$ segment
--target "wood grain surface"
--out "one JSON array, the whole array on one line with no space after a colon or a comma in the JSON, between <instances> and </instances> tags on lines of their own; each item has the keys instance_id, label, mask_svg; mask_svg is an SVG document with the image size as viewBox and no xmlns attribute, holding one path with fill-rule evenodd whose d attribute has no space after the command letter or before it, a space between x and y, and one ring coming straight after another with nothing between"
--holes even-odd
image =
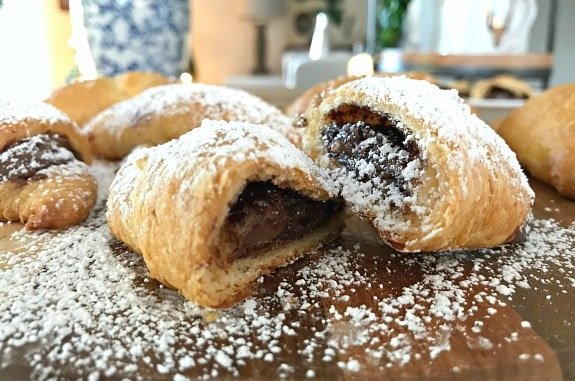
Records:
<instances>
[{"instance_id":1,"label":"wood grain surface","mask_svg":"<svg viewBox=\"0 0 575 381\"><path fill-rule=\"evenodd\" d=\"M352 218L341 239L322 250L268 276L255 292L254 299L264 304L265 311L270 315L284 313L287 321L298 321L297 335L282 336L278 339L281 350L272 360L252 359L245 361L235 374L220 372L206 378L219 379L294 379L367 380L575 380L575 288L566 290L556 282L544 280L562 279L568 276L558 268L549 268L544 276L537 274L534 287L517 289L512 296L499 295L496 302L477 296L497 294L489 283L472 285L462 293L464 317L450 320L436 318L430 312L434 307L425 299L407 304L396 312L394 319L385 320L386 330L372 330L363 326L360 332L369 332L369 337L362 341L357 338L352 345L345 345L358 329L348 318L334 319L334 314L345 316L346 309L362 306L373 312L380 309L382 300L391 303L405 295L405 290L416 285L425 285L432 273L415 255L408 259L378 242L366 226ZM350 265L362 280L360 288L356 282L336 291L323 282L318 287L327 293L302 314L298 309L290 310L273 298L282 284L289 284L296 300L309 287L298 282L300 270L318 262L320 257L335 254L330 248L341 246L356 254ZM563 198L550 188L537 182L531 182L537 194L533 215L539 219L553 218L565 227L575 222L575 202ZM24 353L31 348L10 347L0 341L0 380L27 379L34 375ZM500 262L495 255L461 253L457 254L431 254L425 258L427 262L454 259L463 277L472 272L479 259L484 268L500 266ZM0 229L0 253L7 252L25 256L31 254L21 250L21 241L10 237L22 227L18 224L4 224ZM162 288L154 281L136 274L133 287L143 287L152 295L168 298L175 305L184 306L186 302L176 293ZM373 343L393 354L398 336L410 342L410 360L394 362L373 354ZM157 371L152 354L151 363L137 363L139 377L146 379L173 379L174 373ZM202 326L221 323L228 313L224 311L208 311L201 317L190 315L188 320L202 319ZM86 372L71 364L57 363L58 375L65 379L85 376ZM117 243L111 243L118 256L129 259L130 266L142 266L138 256ZM424 322L426 333L420 337L409 324L411 314L431 317ZM183 375L191 378L205 376L213 360L186 370ZM335 353L333 361L322 361L322 356L335 341L340 350ZM301 350L303 343L315 342L313 361ZM194 343L176 341L169 350L179 351ZM102 379L134 378L119 371L109 377L102 375ZM562 255L575 256L575 241ZM0 262L0 276L8 264ZM328 331L322 328L330 324L329 334L317 335ZM383 315L372 318L379 324ZM251 336L254 342L259 340L255 332ZM283 373L277 371L283 368L290 370Z\"/></svg>"}]
</instances>

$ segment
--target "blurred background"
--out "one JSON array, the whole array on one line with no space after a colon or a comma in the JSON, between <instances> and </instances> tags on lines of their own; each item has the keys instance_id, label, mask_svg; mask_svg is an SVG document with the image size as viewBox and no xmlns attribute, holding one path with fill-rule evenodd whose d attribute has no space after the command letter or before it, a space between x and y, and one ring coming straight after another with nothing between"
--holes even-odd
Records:
<instances>
[{"instance_id":1,"label":"blurred background","mask_svg":"<svg viewBox=\"0 0 575 381\"><path fill-rule=\"evenodd\" d=\"M372 71L424 71L442 78L471 79L505 73L523 78L539 88L575 80L575 0L243 0L239 1L223 0L4 0L0 12L0 98L42 98L66 82L135 69L150 69L177 76L186 71L196 81L234 86L249 90L281 106L313 84L335 76L349 73L368 74ZM132 55L128 64L126 56L130 50ZM136 57L142 50L144 56Z\"/></svg>"}]
</instances>

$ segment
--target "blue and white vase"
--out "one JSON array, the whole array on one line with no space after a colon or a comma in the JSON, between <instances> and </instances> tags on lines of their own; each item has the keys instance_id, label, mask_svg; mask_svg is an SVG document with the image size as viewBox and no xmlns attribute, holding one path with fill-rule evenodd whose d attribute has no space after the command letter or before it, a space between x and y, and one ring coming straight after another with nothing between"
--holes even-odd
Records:
<instances>
[{"instance_id":1,"label":"blue and white vase","mask_svg":"<svg viewBox=\"0 0 575 381\"><path fill-rule=\"evenodd\" d=\"M77 56L80 71L85 77L91 77L95 73L83 73L95 70L98 75L113 76L126 71L153 71L176 77L187 70L189 63L189 42L190 19L189 0L81 0L81 13L76 11L76 17L81 19L83 30L79 32L77 26L74 30L74 39L86 40L90 58L78 57L82 52L78 47L81 43L76 42ZM86 64L90 59L94 61Z\"/></svg>"}]
</instances>

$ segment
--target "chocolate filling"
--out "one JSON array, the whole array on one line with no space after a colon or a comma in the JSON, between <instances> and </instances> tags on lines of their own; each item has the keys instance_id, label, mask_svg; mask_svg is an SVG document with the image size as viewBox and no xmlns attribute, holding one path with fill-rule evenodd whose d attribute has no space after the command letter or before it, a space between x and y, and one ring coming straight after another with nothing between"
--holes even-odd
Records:
<instances>
[{"instance_id":1,"label":"chocolate filling","mask_svg":"<svg viewBox=\"0 0 575 381\"><path fill-rule=\"evenodd\" d=\"M38 173L54 165L66 164L76 158L67 139L63 136L55 134L44 134L42 135L37 135L27 139L14 142L6 146L0 154L0 182L7 181L11 181L19 184L23 184L30 180L38 180L46 178L46 174Z\"/></svg>"},{"instance_id":2,"label":"chocolate filling","mask_svg":"<svg viewBox=\"0 0 575 381\"><path fill-rule=\"evenodd\" d=\"M487 93L486 98L501 99L526 99L528 98L526 94L522 94L519 96L513 92L507 89L502 88L497 86L493 86L489 92Z\"/></svg>"},{"instance_id":3,"label":"chocolate filling","mask_svg":"<svg viewBox=\"0 0 575 381\"><path fill-rule=\"evenodd\" d=\"M410 196L412 187L412 181L405 178L405 170L409 163L419 158L420 153L417 144L412 138L408 138L402 130L398 128L399 122L389 115L376 113L365 107L342 105L337 109L330 112L327 117L329 124L322 130L322 139L328 155L344 166L348 171L353 172L359 181L364 182L376 181L381 188L389 189L392 184L396 186L403 196Z\"/></svg>"},{"instance_id":4,"label":"chocolate filling","mask_svg":"<svg viewBox=\"0 0 575 381\"><path fill-rule=\"evenodd\" d=\"M269 182L249 182L230 210L225 223L222 234L232 247L232 253L229 257L229 262L245 258L256 257L264 252L281 246L289 242L300 238L318 228L341 209L341 203L334 201L317 201L302 195L291 189L282 189Z\"/></svg>"}]
</instances>

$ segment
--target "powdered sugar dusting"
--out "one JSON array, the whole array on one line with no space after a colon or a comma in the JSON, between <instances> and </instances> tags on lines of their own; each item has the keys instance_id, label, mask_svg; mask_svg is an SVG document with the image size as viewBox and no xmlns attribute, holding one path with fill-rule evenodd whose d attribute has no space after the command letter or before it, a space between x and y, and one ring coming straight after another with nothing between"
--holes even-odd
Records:
<instances>
[{"instance_id":1,"label":"powdered sugar dusting","mask_svg":"<svg viewBox=\"0 0 575 381\"><path fill-rule=\"evenodd\" d=\"M407 111L409 115L416 119L433 125L434 134L426 135L417 131L413 131L416 140L424 155L431 143L440 140L457 148L461 141L467 141L471 138L473 143L466 146L466 153L475 161L479 161L493 170L501 169L501 164L510 165L515 173L523 173L515 154L498 134L484 122L471 112L469 107L458 94L457 90L440 90L437 85L425 81L412 79L402 76L395 76L386 78L364 78L350 82L342 86L352 88L365 94L368 98L368 105L377 109L377 105L386 102L390 102ZM526 176L517 176L517 181L521 181L522 187L530 190ZM462 161L452 160L446 164L455 167L460 165ZM494 149L502 154L494 157L488 153Z\"/></svg>"},{"instance_id":2,"label":"powdered sugar dusting","mask_svg":"<svg viewBox=\"0 0 575 381\"><path fill-rule=\"evenodd\" d=\"M284 115L279 109L256 96L242 90L220 86L194 83L195 84L171 84L154 87L146 90L137 96L119 103L97 115L86 124L86 129L90 131L91 125L100 123L103 118L107 127L113 135L119 134L122 129L131 126L133 122L152 115L179 115L189 113L189 106L200 103L206 110L204 117L221 120L247 122L268 125L288 137L292 134L291 119ZM191 129L198 126L190 126Z\"/></svg>"},{"instance_id":3,"label":"powdered sugar dusting","mask_svg":"<svg viewBox=\"0 0 575 381\"><path fill-rule=\"evenodd\" d=\"M38 120L48 124L51 124L64 122L71 123L71 119L61 111L49 104L42 102L31 103L3 101L0 104L0 125L7 124L13 124L22 122L23 120L30 119Z\"/></svg>"},{"instance_id":4,"label":"powdered sugar dusting","mask_svg":"<svg viewBox=\"0 0 575 381\"><path fill-rule=\"evenodd\" d=\"M92 170L99 182L98 202L90 218L81 225L64 231L30 233L18 230L10 240L22 249L0 250L0 372L29 367L33 379L64 378L109 378L147 379L156 377L202 379L236 376L259 378L328 378L335 368L352 373L368 370L384 376L399 373L405 364L420 363L428 370L450 350L454 337L462 337L471 350L495 350L518 342L530 329L525 320L518 320L514 332L503 338L489 334L490 319L499 316L520 288L544 290L550 280L549 274L562 274L552 281L571 296L575 291L575 255L573 248L575 225L561 226L553 220L529 220L525 243L495 249L438 254L402 255L346 234L341 241L263 280L257 294L234 308L218 311L199 308L148 277L143 260L113 239L105 223L105 204L108 186L114 176L115 167L96 163ZM524 349L518 361L546 361L544 354ZM501 284L510 291L502 296L495 290ZM452 369L465 369L469 363L455 363Z\"/></svg>"}]
</instances>

